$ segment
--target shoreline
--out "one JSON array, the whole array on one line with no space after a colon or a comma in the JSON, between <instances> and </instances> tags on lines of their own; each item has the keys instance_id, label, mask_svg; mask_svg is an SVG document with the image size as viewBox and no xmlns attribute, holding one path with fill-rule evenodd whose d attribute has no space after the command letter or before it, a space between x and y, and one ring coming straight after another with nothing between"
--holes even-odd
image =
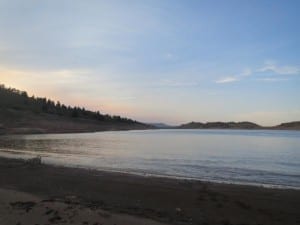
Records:
<instances>
[{"instance_id":1,"label":"shoreline","mask_svg":"<svg viewBox=\"0 0 300 225\"><path fill-rule=\"evenodd\" d=\"M43 155L39 155L42 159L42 164L48 166L56 167L58 168L63 167L61 168L79 169L96 172L115 173L121 175L138 176L136 177L146 178L151 177L155 178L170 179L182 181L202 182L206 183L232 185L250 186L255 187L270 189L289 190L296 190L300 191L300 187L290 186L285 186L277 184L270 184L264 183L266 184L252 182L234 181L226 181L207 179L192 177L188 177L175 175L161 174L157 174L144 171L128 171L130 170L124 171L120 170L111 168L100 167L96 168L90 168L78 165L64 165L57 163L52 163L43 161ZM14 159L24 161L35 157L35 155L29 156L31 155L23 155L23 157L17 157L11 156L8 152L7 156L1 155L0 154L0 158L10 159ZM17 154L21 152L17 151L14 153ZM5 149L1 149L5 152L2 153L6 153ZM12 151L7 151L10 152Z\"/></svg>"},{"instance_id":2,"label":"shoreline","mask_svg":"<svg viewBox=\"0 0 300 225\"><path fill-rule=\"evenodd\" d=\"M69 134L88 133L107 132L130 131L134 131L149 130L158 130L155 128L120 128L116 129L108 128L95 129L87 130L66 130L46 131L41 129L29 128L12 128L10 129L6 129L9 131L4 131L0 132L0 138L1 136L14 135L38 135L65 134Z\"/></svg>"},{"instance_id":3,"label":"shoreline","mask_svg":"<svg viewBox=\"0 0 300 225\"><path fill-rule=\"evenodd\" d=\"M181 180L169 178L153 177L146 177L135 175L104 171L98 171L79 168L60 167L48 165L28 165L24 160L0 158L0 188L5 190L22 192L36 196L42 199L64 199L68 196L76 196L80 205L90 204L92 203L102 210L106 210L113 214L117 213L128 214L140 218L145 218L168 224L201 224L232 225L243 224L247 225L268 224L299 224L300 216L297 211L300 207L300 191L289 189L276 189L244 185L218 183L190 180Z\"/></svg>"},{"instance_id":4,"label":"shoreline","mask_svg":"<svg viewBox=\"0 0 300 225\"><path fill-rule=\"evenodd\" d=\"M300 128L277 128L273 127L249 128L182 128L178 126L178 127L159 128L157 127L145 128L143 127L139 128L135 127L131 128L103 128L91 129L67 130L61 129L63 130L47 131L42 129L36 128L18 128L0 129L0 138L1 136L12 135L34 135L59 134L68 134L89 133L106 132L129 131L136 131L159 130L212 130L212 131L216 130L220 130L225 131L223 130L236 131L262 131L260 130L267 131L296 131L300 132Z\"/></svg>"}]
</instances>

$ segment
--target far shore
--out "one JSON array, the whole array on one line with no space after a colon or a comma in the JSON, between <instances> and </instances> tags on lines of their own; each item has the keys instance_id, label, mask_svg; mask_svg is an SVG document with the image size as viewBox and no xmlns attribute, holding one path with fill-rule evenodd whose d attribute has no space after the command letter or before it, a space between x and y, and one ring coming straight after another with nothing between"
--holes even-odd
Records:
<instances>
[{"instance_id":1,"label":"far shore","mask_svg":"<svg viewBox=\"0 0 300 225\"><path fill-rule=\"evenodd\" d=\"M34 128L9 128L11 129L2 130L2 132L0 132L0 135L18 135L18 134L22 135L31 134L70 134L75 133L73 134L80 133L93 133L98 132L117 131L122 131L141 130L149 130L150 128L149 129L141 128L132 129L128 128L116 128L118 129L113 128L93 129L79 129L71 130L73 129L65 130L64 129L58 130L51 130L49 131L44 129ZM156 128L152 128L150 129L154 129Z\"/></svg>"},{"instance_id":2,"label":"far shore","mask_svg":"<svg viewBox=\"0 0 300 225\"><path fill-rule=\"evenodd\" d=\"M32 165L23 160L15 159L0 158L0 224L10 225L43 224L124 224L141 224L158 225L162 224L233 225L243 224L248 225L273 225L286 224L293 225L299 224L300 218L298 211L300 207L300 190L276 189L242 185L222 184L185 180L180 180L168 178L144 177L126 174L74 168L58 167L47 165Z\"/></svg>"},{"instance_id":3,"label":"far shore","mask_svg":"<svg viewBox=\"0 0 300 225\"><path fill-rule=\"evenodd\" d=\"M148 128L145 129L144 127L140 128L125 128L127 127L116 128L112 127L112 128L107 127L99 129L100 128L94 129L64 129L48 130L37 128L25 128L21 127L21 128L0 129L0 136L3 135L17 135L38 134L61 134L82 133L93 133L97 132L118 131L128 131L149 130L171 130L175 129L184 130L230 130L234 131L241 130L253 131L257 130L276 131L300 131L300 129L276 128L270 127L264 127L252 129L242 128L190 128L174 127L160 128L156 127Z\"/></svg>"}]
</instances>

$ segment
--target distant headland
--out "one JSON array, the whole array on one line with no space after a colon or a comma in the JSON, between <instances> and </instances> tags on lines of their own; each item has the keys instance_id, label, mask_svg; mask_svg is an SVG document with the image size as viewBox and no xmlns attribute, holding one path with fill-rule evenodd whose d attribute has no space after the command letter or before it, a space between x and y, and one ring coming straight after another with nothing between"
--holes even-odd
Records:
<instances>
[{"instance_id":1,"label":"distant headland","mask_svg":"<svg viewBox=\"0 0 300 225\"><path fill-rule=\"evenodd\" d=\"M262 126L252 122L244 121L242 122L209 122L205 123L197 122L192 122L180 125L181 126L179 126L175 128L182 129L265 129L284 130L300 130L300 121L295 121L286 123L282 123L278 125L274 126Z\"/></svg>"}]
</instances>

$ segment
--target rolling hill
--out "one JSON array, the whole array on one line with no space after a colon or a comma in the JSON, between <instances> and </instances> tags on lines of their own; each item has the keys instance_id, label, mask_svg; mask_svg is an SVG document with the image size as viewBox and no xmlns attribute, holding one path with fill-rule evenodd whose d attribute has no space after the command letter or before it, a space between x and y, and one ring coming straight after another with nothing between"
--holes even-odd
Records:
<instances>
[{"instance_id":1,"label":"rolling hill","mask_svg":"<svg viewBox=\"0 0 300 225\"><path fill-rule=\"evenodd\" d=\"M131 119L99 113L99 111L95 112L78 107L67 106L59 102L55 102L47 98L33 97L35 96L29 97L27 93L13 88L8 88L3 85L0 85L0 133L53 133L76 132L102 131L107 130L119 130L142 129L148 129L153 127L151 126Z\"/></svg>"},{"instance_id":2,"label":"rolling hill","mask_svg":"<svg viewBox=\"0 0 300 225\"><path fill-rule=\"evenodd\" d=\"M181 125L176 128L181 129L262 129L281 130L300 130L300 121L296 121L287 123L283 123L279 125L268 127L261 126L257 124L251 122L245 121L241 122L209 122L205 123L197 122L192 122L184 124Z\"/></svg>"}]
</instances>

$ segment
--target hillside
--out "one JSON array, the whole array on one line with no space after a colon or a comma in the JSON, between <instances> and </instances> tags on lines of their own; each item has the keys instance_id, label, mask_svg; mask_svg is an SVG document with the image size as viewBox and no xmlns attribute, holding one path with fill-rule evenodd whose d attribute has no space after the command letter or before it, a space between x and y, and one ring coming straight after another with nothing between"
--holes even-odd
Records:
<instances>
[{"instance_id":1,"label":"hillside","mask_svg":"<svg viewBox=\"0 0 300 225\"><path fill-rule=\"evenodd\" d=\"M158 129L171 129L176 127L163 123L147 123L150 125Z\"/></svg>"},{"instance_id":2,"label":"hillside","mask_svg":"<svg viewBox=\"0 0 300 225\"><path fill-rule=\"evenodd\" d=\"M196 122L192 122L190 123L184 124L179 126L179 128L186 129L259 129L263 127L251 122L212 122L204 123Z\"/></svg>"},{"instance_id":3,"label":"hillside","mask_svg":"<svg viewBox=\"0 0 300 225\"><path fill-rule=\"evenodd\" d=\"M192 122L178 126L177 128L182 129L267 129L280 130L278 129L287 130L300 130L300 121L285 123L283 123L279 125L271 127L266 127L250 122L245 121L243 122L209 122L205 123L197 122Z\"/></svg>"},{"instance_id":4,"label":"hillside","mask_svg":"<svg viewBox=\"0 0 300 225\"><path fill-rule=\"evenodd\" d=\"M143 129L151 128L151 126L129 119L100 113L99 111L95 112L78 107L67 106L59 102L55 102L47 98L33 97L35 96L29 97L26 92L17 90L12 88L8 88L3 85L0 85L0 133L51 133L74 132L84 132L93 131L114 130Z\"/></svg>"},{"instance_id":5,"label":"hillside","mask_svg":"<svg viewBox=\"0 0 300 225\"><path fill-rule=\"evenodd\" d=\"M283 129L296 130L300 130L300 121L293 121L295 122L283 123L275 127L277 129Z\"/></svg>"}]
</instances>

